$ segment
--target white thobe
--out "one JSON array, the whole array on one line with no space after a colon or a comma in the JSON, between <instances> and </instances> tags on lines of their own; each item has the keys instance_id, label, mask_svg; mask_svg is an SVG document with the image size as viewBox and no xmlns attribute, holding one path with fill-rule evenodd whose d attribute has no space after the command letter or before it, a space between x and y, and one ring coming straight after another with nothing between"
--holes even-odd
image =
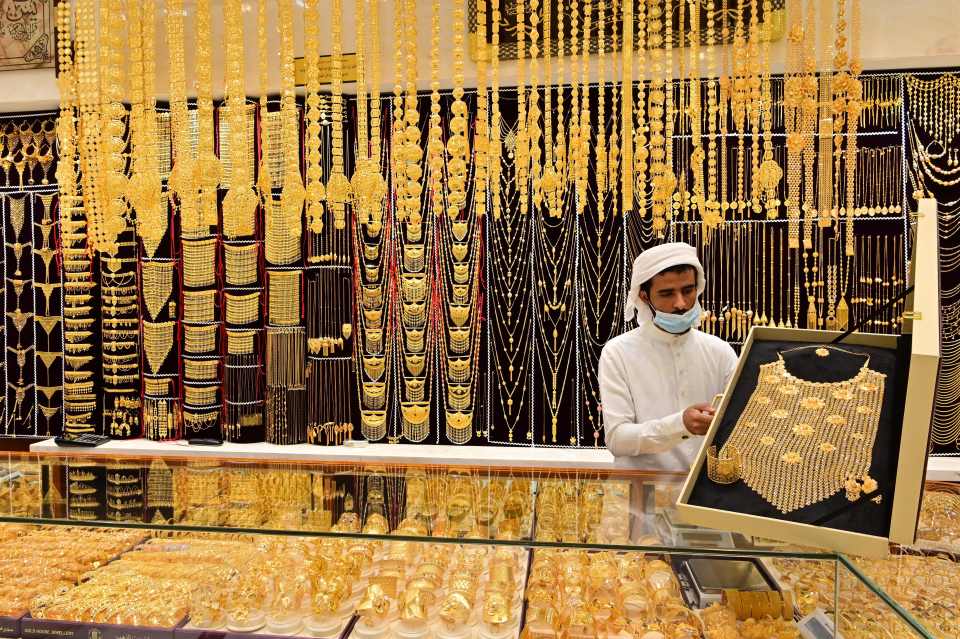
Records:
<instances>
[{"instance_id":1,"label":"white thobe","mask_svg":"<svg viewBox=\"0 0 960 639\"><path fill-rule=\"evenodd\" d=\"M651 322L643 322L640 326L609 341L602 350L599 365L599 383L606 445L621 467L655 470L687 471L698 454L703 437L690 435L683 424L682 414L685 409L696 403L710 403L716 395L723 393L736 367L737 357L731 346L722 340L694 329L682 335L672 335L658 328Z\"/></svg>"}]
</instances>

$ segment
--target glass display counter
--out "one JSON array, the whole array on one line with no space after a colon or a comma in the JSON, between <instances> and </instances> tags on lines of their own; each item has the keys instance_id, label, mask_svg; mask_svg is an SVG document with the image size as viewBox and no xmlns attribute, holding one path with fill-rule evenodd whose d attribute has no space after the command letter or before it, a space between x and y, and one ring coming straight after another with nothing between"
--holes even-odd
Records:
<instances>
[{"instance_id":1,"label":"glass display counter","mask_svg":"<svg viewBox=\"0 0 960 639\"><path fill-rule=\"evenodd\" d=\"M956 494L947 486L931 486L921 518L921 543L877 563L726 532L678 525L673 508L683 477L678 475L473 467L266 462L215 458L109 458L78 455L6 454L0 461L0 635L28 639L214 639L244 635L377 639L626 639L818 637L956 637L960 578L951 549L958 538Z\"/></svg>"}]
</instances>

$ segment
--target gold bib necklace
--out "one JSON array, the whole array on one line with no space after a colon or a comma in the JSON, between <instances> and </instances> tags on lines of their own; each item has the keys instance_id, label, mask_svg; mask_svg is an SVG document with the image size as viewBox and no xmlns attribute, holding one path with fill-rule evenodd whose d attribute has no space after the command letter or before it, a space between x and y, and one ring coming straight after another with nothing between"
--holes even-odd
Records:
<instances>
[{"instance_id":1,"label":"gold bib necklace","mask_svg":"<svg viewBox=\"0 0 960 639\"><path fill-rule=\"evenodd\" d=\"M757 386L721 452L732 446L742 454L744 483L783 513L788 513L828 498L844 488L844 481L849 476L860 476L869 473L874 443L878 428L886 375L869 369L869 357L855 377L839 382L814 382L795 377L787 369L781 352L776 362L761 365ZM826 357L837 351L858 356L863 354L832 347L816 347L817 356Z\"/></svg>"}]
</instances>

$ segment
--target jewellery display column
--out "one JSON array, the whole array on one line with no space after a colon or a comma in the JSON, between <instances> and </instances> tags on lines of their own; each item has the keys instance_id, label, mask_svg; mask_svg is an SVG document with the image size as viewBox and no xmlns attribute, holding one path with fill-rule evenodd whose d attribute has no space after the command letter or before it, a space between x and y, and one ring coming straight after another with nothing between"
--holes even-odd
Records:
<instances>
[{"instance_id":1,"label":"jewellery display column","mask_svg":"<svg viewBox=\"0 0 960 639\"><path fill-rule=\"evenodd\" d=\"M423 199L424 177L423 121L417 94L416 44L413 3L408 1L395 18L395 39L403 44L403 50L396 53L397 69L404 82L398 82L394 95L392 113L393 119L390 139L391 181L396 191L396 223L397 244L395 269L399 294L391 300L396 318L393 338L400 350L386 366L393 367L398 375L396 391L399 399L399 419L388 419L382 431L373 434L388 437L388 441L398 441L401 436L411 442L423 442L430 434L432 408L427 393L432 392L435 363L433 347L436 337L433 327L442 330L433 314L434 304L426 303L433 290L431 274L435 257L435 233L437 218L446 215L444 193L432 185L429 199ZM378 370L368 370L365 361L365 374L376 380ZM431 161L428 165L432 181L437 170ZM443 153L442 144L439 150L430 149L430 154ZM391 432L385 431L388 425L394 426Z\"/></svg>"},{"instance_id":2,"label":"jewellery display column","mask_svg":"<svg viewBox=\"0 0 960 639\"><path fill-rule=\"evenodd\" d=\"M356 231L361 246L368 246L366 277L375 286L389 276L379 267L379 244L363 245L363 229L382 240L389 233L381 233L386 186L381 175L380 112L379 97L367 102L366 50L372 43L375 56L379 56L379 39L365 27L367 23L379 25L379 3L356 0L354 6L356 23L356 155L352 183L347 180L348 151L354 148L347 123L350 112L343 95L342 2L333 3L332 92L329 101L319 94L319 77L308 72L306 113L307 251L305 287L307 354L308 442L323 445L337 445L353 437L353 416L362 374L353 367L354 341L353 296L354 278L366 262L360 255L355 263L351 239ZM371 317L370 346L382 355L383 337L381 318L384 300L375 294L367 306L377 317ZM329 176L325 191L321 184L324 162L320 152L321 144L330 151ZM376 389L369 386L376 410L382 411L386 398ZM308 33L309 55L317 55L316 33ZM373 70L378 69L379 57L373 58Z\"/></svg>"},{"instance_id":3,"label":"jewellery display column","mask_svg":"<svg viewBox=\"0 0 960 639\"><path fill-rule=\"evenodd\" d=\"M305 199L305 191L300 168L301 114L296 103L292 30L282 30L280 46L281 70L280 138L283 151L283 185L278 200L273 193L264 194L267 298L266 357L266 441L278 444L294 444L306 441L306 331L302 324L302 215ZM278 4L279 17L282 24L292 23L293 0L280 0Z\"/></svg>"},{"instance_id":4,"label":"jewellery display column","mask_svg":"<svg viewBox=\"0 0 960 639\"><path fill-rule=\"evenodd\" d=\"M261 299L262 290L261 269L262 227L251 218L245 220L236 218L236 212L228 209L228 200L224 198L222 208L224 222L223 247L223 286L222 317L226 342L223 369L223 398L226 409L222 431L224 439L229 441L250 442L263 441L265 434L262 355L265 343ZM240 186L246 175L253 175L255 144L255 106L244 104L242 118L236 118L231 112L232 104L220 106L220 155L224 162L223 187L227 189L227 197ZM213 361L219 363L219 358L206 357L204 366L209 366L209 374L215 374ZM261 195L261 208L269 205L271 200L268 192ZM262 113L260 130L263 137L266 126ZM266 152L262 136L260 149ZM213 420L214 408L208 415ZM248 145L237 151L240 144ZM233 169L242 164L241 171Z\"/></svg>"},{"instance_id":5,"label":"jewellery display column","mask_svg":"<svg viewBox=\"0 0 960 639\"><path fill-rule=\"evenodd\" d=\"M183 437L220 438L221 401L219 341L221 330L220 306L217 302L220 279L218 265L219 187L227 176L220 157L215 154L216 139L215 135L216 121L212 98L211 41L211 14L209 0L201 0L196 6L196 77L197 97L196 110L190 112L190 139L188 152L195 157L195 183L190 185L190 200L186 215L181 214L180 225L183 280L180 315L182 322L182 366Z\"/></svg>"},{"instance_id":6,"label":"jewellery display column","mask_svg":"<svg viewBox=\"0 0 960 639\"><path fill-rule=\"evenodd\" d=\"M4 371L6 379L5 388L5 415L3 433L7 435L33 431L36 425L34 414L36 408L34 341L34 308L35 298L32 274L34 261L31 238L33 223L33 197L28 193L16 194L4 197L5 281L4 304L6 310Z\"/></svg>"},{"instance_id":7,"label":"jewellery display column","mask_svg":"<svg viewBox=\"0 0 960 639\"><path fill-rule=\"evenodd\" d=\"M67 497L66 501L67 517L72 520L85 521L95 521L104 519L106 512L105 506L106 484L106 468L94 461L74 461L67 466Z\"/></svg>"},{"instance_id":8,"label":"jewellery display column","mask_svg":"<svg viewBox=\"0 0 960 639\"><path fill-rule=\"evenodd\" d=\"M227 343L223 393L226 406L226 420L222 433L225 440L243 442L264 441L264 418L260 355L263 351L262 280L258 278L251 284L233 284L238 281L249 281L252 266L259 268L259 243L260 231L257 215L269 201L269 192L255 191L255 107L246 102L242 10L240 0L228 0L224 4L225 27L227 36L225 58L226 102L219 109L221 128L219 156L224 163L223 186L228 188L222 200L222 225L224 242L235 247L247 246L241 250L244 259L238 273L232 273L223 290L223 318ZM236 262L228 268L237 268Z\"/></svg>"},{"instance_id":9,"label":"jewellery display column","mask_svg":"<svg viewBox=\"0 0 960 639\"><path fill-rule=\"evenodd\" d=\"M54 193L35 194L35 201L42 209L39 221L34 222L33 236L34 256L34 285L42 295L34 295L36 322L42 330L36 332L36 376L38 423L32 434L52 437L62 432L63 421L62 404L63 380L63 342L62 321L64 288L59 264L60 250L59 226L56 221Z\"/></svg>"},{"instance_id":10,"label":"jewellery display column","mask_svg":"<svg viewBox=\"0 0 960 639\"><path fill-rule=\"evenodd\" d=\"M100 253L101 309L101 329L103 356L103 433L118 439L140 436L140 422L139 321L136 244L132 228L120 234L117 255L110 256ZM88 299L92 294L82 294L83 299Z\"/></svg>"},{"instance_id":11,"label":"jewellery display column","mask_svg":"<svg viewBox=\"0 0 960 639\"><path fill-rule=\"evenodd\" d=\"M95 26L90 3L77 6L75 61L70 45L58 47L60 58L61 115L58 121L57 138L60 150L57 180L60 189L59 206L64 278L64 381L63 385L64 435L71 436L95 432L100 422L96 389L98 368L95 364L99 350L94 347L91 337L95 319L94 309L99 305L99 293L88 242L87 218L79 179L81 171L78 161L80 146L89 144L88 140L80 138L80 123L92 118L93 101L96 93L93 50ZM69 44L71 31L70 4L62 3L58 12L58 31ZM96 512L85 509L77 512L91 515ZM82 296L78 298L67 298L68 293ZM83 188L90 188L90 181L84 181ZM71 77L77 80L74 92Z\"/></svg>"},{"instance_id":12,"label":"jewellery display column","mask_svg":"<svg viewBox=\"0 0 960 639\"><path fill-rule=\"evenodd\" d=\"M574 421L577 425L569 435L577 441L576 445L598 447L602 446L603 429L599 385L595 369L602 349L608 340L622 332L622 313L624 294L622 283L627 275L621 251L624 231L623 219L619 209L619 199L609 187L610 180L601 181L598 176L605 171L599 159L596 164L597 188L588 190L588 209L597 211L597 215L583 215L578 218L577 249L579 256L576 273L578 303L575 318L576 351L574 355L578 397L574 410ZM604 112L599 112L599 121L595 123L597 144L607 135ZM601 86L593 90L601 94L608 93L610 89Z\"/></svg>"},{"instance_id":13,"label":"jewellery display column","mask_svg":"<svg viewBox=\"0 0 960 639\"><path fill-rule=\"evenodd\" d=\"M5 388L0 434L11 436L35 436L58 434L62 431L62 415L59 404L62 387L62 354L60 270L53 258L58 254L54 226L54 200L57 184L50 184L49 171L55 162L54 145L56 138L55 119L47 117L3 119L0 129L0 187L4 194L2 203L5 289L3 300L5 319L2 330L5 356L0 362Z\"/></svg>"},{"instance_id":14,"label":"jewellery display column","mask_svg":"<svg viewBox=\"0 0 960 639\"><path fill-rule=\"evenodd\" d=\"M179 431L179 390L175 367L164 362L167 358L160 355L173 349L176 314L177 262L174 258L170 212L175 203L171 194L164 191L163 182L171 173L170 114L157 112L155 94L155 20L156 8L154 0L147 0L132 7L128 19L131 29L131 87L133 95L131 102L131 188L129 197L136 219L136 230L141 243L138 259L141 297L140 316L141 339L146 356L142 366L143 436L156 440L172 439ZM120 357L106 357L107 363L124 365ZM182 117L181 100L174 100L178 119Z\"/></svg>"},{"instance_id":15,"label":"jewellery display column","mask_svg":"<svg viewBox=\"0 0 960 639\"><path fill-rule=\"evenodd\" d=\"M934 197L938 203L939 233L941 264L940 276L941 304L941 356L931 439L933 455L960 455L960 331L960 219L957 215L960 210L960 129L957 122L957 113L960 108L960 77L955 73L928 72L904 75L907 125L904 168L908 179L904 191L914 197Z\"/></svg>"},{"instance_id":16,"label":"jewellery display column","mask_svg":"<svg viewBox=\"0 0 960 639\"><path fill-rule=\"evenodd\" d=\"M106 466L106 518L112 521L123 521L138 522L143 520L144 508L144 488L143 471L138 463L119 463Z\"/></svg>"},{"instance_id":17,"label":"jewellery display column","mask_svg":"<svg viewBox=\"0 0 960 639\"><path fill-rule=\"evenodd\" d=\"M483 243L488 197L487 135L489 131L484 63L478 65L478 83L475 106L475 126L470 127L470 107L464 99L464 43L463 39L464 7L456 6L454 17L454 84L446 159L445 210L436 213L442 250L439 255L438 285L444 297L438 328L443 349L441 353L441 371L458 371L440 380L437 390L441 394L442 420L445 438L452 444L467 444L472 438L485 436L477 403L482 379L480 372L481 348L480 317ZM471 174L468 159L474 158ZM533 38L537 33L534 15ZM539 144L535 137L531 143Z\"/></svg>"}]
</instances>

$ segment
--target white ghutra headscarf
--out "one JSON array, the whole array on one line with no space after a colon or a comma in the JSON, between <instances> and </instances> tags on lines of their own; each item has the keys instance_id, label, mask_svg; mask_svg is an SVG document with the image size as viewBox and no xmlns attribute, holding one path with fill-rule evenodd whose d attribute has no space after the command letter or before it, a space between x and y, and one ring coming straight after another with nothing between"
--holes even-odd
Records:
<instances>
[{"instance_id":1,"label":"white ghutra headscarf","mask_svg":"<svg viewBox=\"0 0 960 639\"><path fill-rule=\"evenodd\" d=\"M673 266L689 265L695 268L697 275L697 296L703 293L705 286L705 276L703 267L693 246L683 242L675 242L658 245L644 251L634 260L630 286L624 308L625 321L631 321L636 313L638 323L651 321L653 316L648 305L640 297L641 285L650 280L656 275Z\"/></svg>"}]
</instances>

